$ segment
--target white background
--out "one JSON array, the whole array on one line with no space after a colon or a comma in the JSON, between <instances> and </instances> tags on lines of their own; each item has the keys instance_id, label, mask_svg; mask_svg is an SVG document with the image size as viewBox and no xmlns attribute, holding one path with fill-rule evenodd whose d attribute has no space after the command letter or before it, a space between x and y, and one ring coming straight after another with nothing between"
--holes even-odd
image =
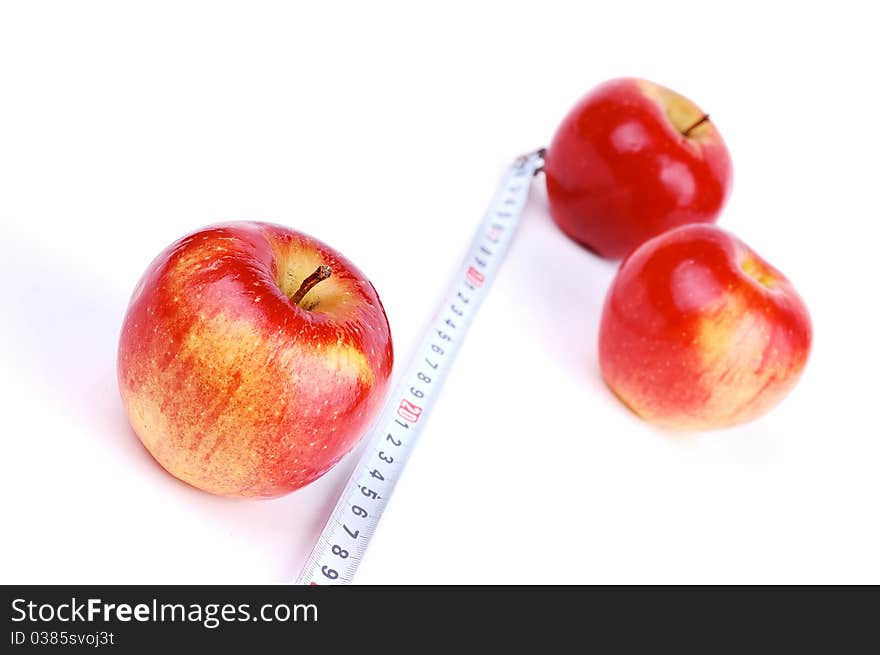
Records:
<instances>
[{"instance_id":1,"label":"white background","mask_svg":"<svg viewBox=\"0 0 880 655\"><path fill-rule=\"evenodd\" d=\"M471 332L359 572L362 583L667 582L880 582L878 368L877 250L880 159L877 22L857 3L646 3L542 2L523 3L386 3L3 2L0 6L0 217L2 228L0 345L2 416L2 582L268 582L293 580L352 465L351 457L309 488L273 502L215 498L180 484L156 466L128 427L115 386L115 348L128 296L146 264L171 241L202 224L231 219L273 220L313 234L344 252L371 276L388 312L401 365L462 253L504 167L515 155L547 143L561 117L581 94L610 76L644 76L687 94L709 111L730 146L735 168L734 193L720 221L788 275L812 309L815 331L814 353L799 387L776 411L740 429L688 436L660 432L629 414L605 389L597 369L596 334L603 295L615 269L566 240L548 219L542 177L536 180L518 238Z\"/></svg>"}]
</instances>

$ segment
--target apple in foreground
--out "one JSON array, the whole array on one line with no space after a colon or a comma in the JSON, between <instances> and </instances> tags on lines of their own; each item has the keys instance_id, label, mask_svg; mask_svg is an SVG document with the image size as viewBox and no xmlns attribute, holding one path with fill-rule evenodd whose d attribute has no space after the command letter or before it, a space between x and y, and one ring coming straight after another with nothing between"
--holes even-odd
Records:
<instances>
[{"instance_id":1,"label":"apple in foreground","mask_svg":"<svg viewBox=\"0 0 880 655\"><path fill-rule=\"evenodd\" d=\"M806 306L787 279L737 238L713 225L693 224L669 231L644 243L624 260L606 298L599 331L599 356L602 373L610 389L638 415L659 425L675 429L704 429L728 426L753 419L779 402L796 383L807 361L811 344L811 323Z\"/></svg>"},{"instance_id":2,"label":"apple in foreground","mask_svg":"<svg viewBox=\"0 0 880 655\"><path fill-rule=\"evenodd\" d=\"M582 98L563 120L545 154L545 172L549 208L552 218L566 235L604 257L614 259L621 258L647 239L686 223L715 222L729 193L732 173L728 151L717 129L698 106L682 95L646 80L623 78L607 81Z\"/></svg>"},{"instance_id":3,"label":"apple in foreground","mask_svg":"<svg viewBox=\"0 0 880 655\"><path fill-rule=\"evenodd\" d=\"M214 494L242 497L277 497L310 483L331 468L364 434L382 403L392 369L393 353L389 324L376 290L360 270L333 249L306 235L268 223L242 222L211 226L188 235L167 248L149 266L134 291L121 332L118 354L118 384L131 425L149 452L169 472L184 482Z\"/></svg>"}]
</instances>

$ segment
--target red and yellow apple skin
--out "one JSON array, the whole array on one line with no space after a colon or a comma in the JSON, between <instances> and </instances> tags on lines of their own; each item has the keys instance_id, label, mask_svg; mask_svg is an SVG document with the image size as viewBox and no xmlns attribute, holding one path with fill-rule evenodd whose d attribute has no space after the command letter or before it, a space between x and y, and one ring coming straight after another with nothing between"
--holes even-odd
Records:
<instances>
[{"instance_id":1,"label":"red and yellow apple skin","mask_svg":"<svg viewBox=\"0 0 880 655\"><path fill-rule=\"evenodd\" d=\"M121 332L118 354L118 384L131 425L149 452L172 476L215 495L274 498L306 485L330 469L364 434L382 403L392 369L393 353L389 324L376 291L362 272L337 252L313 238L274 224L243 222L212 226L190 234L170 246L153 261L134 290ZM291 301L302 281L322 265L330 267L331 277L317 283L296 305Z\"/></svg>"},{"instance_id":2,"label":"red and yellow apple skin","mask_svg":"<svg viewBox=\"0 0 880 655\"><path fill-rule=\"evenodd\" d=\"M806 364L811 346L811 322L806 306L787 279L737 238L714 226L695 224L677 228L644 243L624 260L606 298L599 331L599 357L602 373L610 389L638 415L656 424L673 429L694 430L723 427L751 420L777 404L794 386Z\"/></svg>"},{"instance_id":3,"label":"red and yellow apple skin","mask_svg":"<svg viewBox=\"0 0 880 655\"><path fill-rule=\"evenodd\" d=\"M607 81L582 98L563 120L546 152L545 161L546 186L551 216L565 234L605 258L620 259L647 239L684 224L716 221L729 193L732 173L728 151L718 131L696 104L675 92L645 80L623 78Z\"/></svg>"}]
</instances>

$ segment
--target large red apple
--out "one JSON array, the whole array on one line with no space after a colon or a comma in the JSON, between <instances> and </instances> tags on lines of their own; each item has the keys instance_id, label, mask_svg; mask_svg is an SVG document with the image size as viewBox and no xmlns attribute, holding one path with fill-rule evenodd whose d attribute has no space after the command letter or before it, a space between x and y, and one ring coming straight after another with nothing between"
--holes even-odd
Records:
<instances>
[{"instance_id":1,"label":"large red apple","mask_svg":"<svg viewBox=\"0 0 880 655\"><path fill-rule=\"evenodd\" d=\"M697 222L714 222L720 213L731 186L731 164L727 149L718 131L701 109L687 98L659 85L640 79L625 78L612 80L600 85L578 102L563 120L546 152L545 171L550 213L557 224L568 236L604 257L621 258L647 239L680 225Z\"/></svg>"},{"instance_id":2,"label":"large red apple","mask_svg":"<svg viewBox=\"0 0 880 655\"><path fill-rule=\"evenodd\" d=\"M227 496L272 497L293 491L322 475L355 445L372 421L382 401L392 368L393 352L388 320L374 287L356 267L333 249L306 235L272 224L244 222L212 226L190 234L170 246L153 261L136 287L123 324L118 353L118 384L132 426L150 453L171 474L200 489Z\"/></svg>"},{"instance_id":3,"label":"large red apple","mask_svg":"<svg viewBox=\"0 0 880 655\"><path fill-rule=\"evenodd\" d=\"M811 344L811 323L806 306L787 279L738 239L714 226L695 224L675 229L644 243L624 261L607 295L600 325L599 342L600 365L607 384L623 402L645 419L675 429L701 429L726 426L750 420L777 404L795 384L806 364Z\"/></svg>"}]
</instances>

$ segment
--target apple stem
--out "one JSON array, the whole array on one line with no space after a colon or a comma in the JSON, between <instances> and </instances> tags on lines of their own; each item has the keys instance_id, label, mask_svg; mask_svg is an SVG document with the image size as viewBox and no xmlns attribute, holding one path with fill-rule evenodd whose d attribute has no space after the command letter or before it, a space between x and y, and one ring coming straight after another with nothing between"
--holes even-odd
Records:
<instances>
[{"instance_id":1,"label":"apple stem","mask_svg":"<svg viewBox=\"0 0 880 655\"><path fill-rule=\"evenodd\" d=\"M709 114L704 114L702 117L685 130L682 132L683 136L688 137L692 131L701 125L709 120Z\"/></svg>"},{"instance_id":2,"label":"apple stem","mask_svg":"<svg viewBox=\"0 0 880 655\"><path fill-rule=\"evenodd\" d=\"M330 277L332 272L330 267L326 265L321 265L310 275L304 279L296 293L291 297L291 301L295 304L299 304L310 290L318 283Z\"/></svg>"}]
</instances>

